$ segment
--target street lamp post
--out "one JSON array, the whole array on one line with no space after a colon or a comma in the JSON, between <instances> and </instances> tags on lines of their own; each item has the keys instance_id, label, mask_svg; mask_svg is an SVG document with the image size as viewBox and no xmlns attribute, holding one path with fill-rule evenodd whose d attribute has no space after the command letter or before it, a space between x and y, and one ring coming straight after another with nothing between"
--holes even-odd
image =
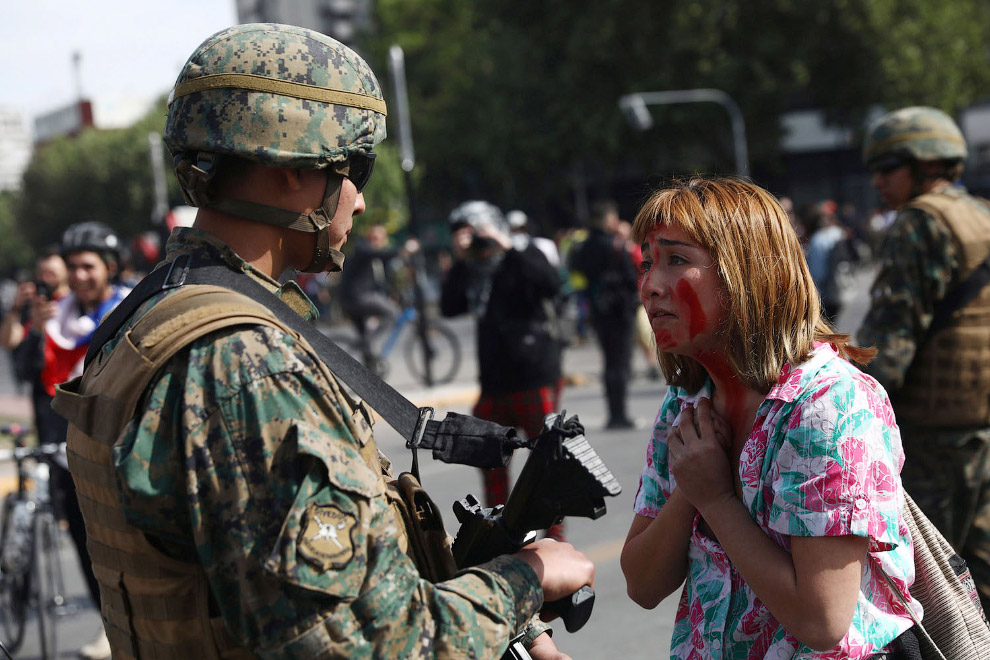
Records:
<instances>
[{"instance_id":1,"label":"street lamp post","mask_svg":"<svg viewBox=\"0 0 990 660\"><path fill-rule=\"evenodd\" d=\"M404 173L407 193L410 231L415 238L419 239L421 231L414 198L412 171L415 165L415 159L407 92L403 49L398 45L392 45L389 50L389 69L393 84L398 115L398 121L401 167ZM423 285L426 276L422 249L411 255L414 274L413 281L414 305L417 311L417 333L422 352L425 384L429 387L433 386L432 362L433 350L428 333L427 313Z\"/></svg>"},{"instance_id":2,"label":"street lamp post","mask_svg":"<svg viewBox=\"0 0 990 660\"><path fill-rule=\"evenodd\" d=\"M738 106L728 94L718 89L691 89L689 90L679 90L633 93L620 97L619 105L630 124L638 130L644 131L650 129L654 123L647 106L707 102L712 102L722 105L727 111L730 117L733 137L736 172L741 177L749 177L748 156L743 115Z\"/></svg>"}]
</instances>

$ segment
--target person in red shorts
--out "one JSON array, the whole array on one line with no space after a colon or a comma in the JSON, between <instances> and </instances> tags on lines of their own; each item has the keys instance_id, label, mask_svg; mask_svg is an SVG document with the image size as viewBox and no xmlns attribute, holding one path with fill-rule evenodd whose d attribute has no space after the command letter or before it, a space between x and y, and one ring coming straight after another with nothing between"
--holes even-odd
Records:
<instances>
[{"instance_id":1,"label":"person in red shorts","mask_svg":"<svg viewBox=\"0 0 990 660\"><path fill-rule=\"evenodd\" d=\"M457 206L450 216L454 262L443 283L440 308L446 317L472 312L477 320L477 348L481 394L473 412L475 416L520 429L530 438L540 433L546 416L557 410L560 391L562 348L556 310L562 283L558 270L551 265L542 251L524 234L511 237L504 216L498 208L486 202L474 201ZM490 507L506 502L509 483L508 467L483 471L485 505ZM549 536L563 540L563 527L560 523L547 532Z\"/></svg>"}]
</instances>

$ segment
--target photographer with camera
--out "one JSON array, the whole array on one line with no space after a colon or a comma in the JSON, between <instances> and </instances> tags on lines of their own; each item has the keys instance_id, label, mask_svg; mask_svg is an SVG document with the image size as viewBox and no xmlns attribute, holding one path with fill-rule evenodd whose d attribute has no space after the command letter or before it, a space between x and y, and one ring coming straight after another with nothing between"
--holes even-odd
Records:
<instances>
[{"instance_id":1,"label":"photographer with camera","mask_svg":"<svg viewBox=\"0 0 990 660\"><path fill-rule=\"evenodd\" d=\"M546 415L557 409L560 390L562 350L556 304L562 285L559 273L528 234L510 234L510 227L498 207L483 201L470 201L459 205L450 215L454 262L443 283L441 309L446 317L470 312L477 320L477 346L481 395L473 411L474 416L523 430L530 439L540 433ZM486 506L505 503L508 492L508 467L483 471ZM548 535L563 540L563 524L550 528Z\"/></svg>"},{"instance_id":2,"label":"photographer with camera","mask_svg":"<svg viewBox=\"0 0 990 660\"><path fill-rule=\"evenodd\" d=\"M30 384L35 428L40 441L45 442L61 431L62 435L57 441L64 439L64 421L52 412L50 405L51 397L46 393L41 381L44 360L43 337L45 323L54 316L57 309L57 301L69 294L68 272L64 260L55 248L42 253L35 263L35 279L20 282L11 309L0 324L0 346L10 351L16 379L21 383Z\"/></svg>"}]
</instances>

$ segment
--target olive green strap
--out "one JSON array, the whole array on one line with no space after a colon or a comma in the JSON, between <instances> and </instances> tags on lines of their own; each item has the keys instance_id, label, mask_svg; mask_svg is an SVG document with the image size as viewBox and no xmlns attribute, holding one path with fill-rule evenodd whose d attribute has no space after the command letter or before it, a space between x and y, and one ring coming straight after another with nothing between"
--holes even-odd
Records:
<instances>
[{"instance_id":1,"label":"olive green strap","mask_svg":"<svg viewBox=\"0 0 990 660\"><path fill-rule=\"evenodd\" d=\"M169 105L177 98L200 91L222 88L232 88L269 93L301 99L370 110L383 115L387 115L385 101L373 96L324 88L319 86L274 79L261 75L238 73L224 73L207 75L185 81L176 85L169 97Z\"/></svg>"}]
</instances>

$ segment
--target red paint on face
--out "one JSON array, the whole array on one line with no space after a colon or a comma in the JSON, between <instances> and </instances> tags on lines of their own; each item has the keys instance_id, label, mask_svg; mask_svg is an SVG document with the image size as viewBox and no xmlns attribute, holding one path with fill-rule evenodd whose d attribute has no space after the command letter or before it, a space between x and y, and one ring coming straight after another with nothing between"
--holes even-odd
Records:
<instances>
[{"instance_id":1,"label":"red paint on face","mask_svg":"<svg viewBox=\"0 0 990 660\"><path fill-rule=\"evenodd\" d=\"M675 344L673 337L669 331L664 330L656 333L655 334L657 345L660 349L665 350L672 348Z\"/></svg>"},{"instance_id":2,"label":"red paint on face","mask_svg":"<svg viewBox=\"0 0 990 660\"><path fill-rule=\"evenodd\" d=\"M688 308L690 313L689 324L689 334L692 339L705 330L707 319L700 302L696 293L688 281L682 279L678 281L675 289L677 294L681 297Z\"/></svg>"}]
</instances>

